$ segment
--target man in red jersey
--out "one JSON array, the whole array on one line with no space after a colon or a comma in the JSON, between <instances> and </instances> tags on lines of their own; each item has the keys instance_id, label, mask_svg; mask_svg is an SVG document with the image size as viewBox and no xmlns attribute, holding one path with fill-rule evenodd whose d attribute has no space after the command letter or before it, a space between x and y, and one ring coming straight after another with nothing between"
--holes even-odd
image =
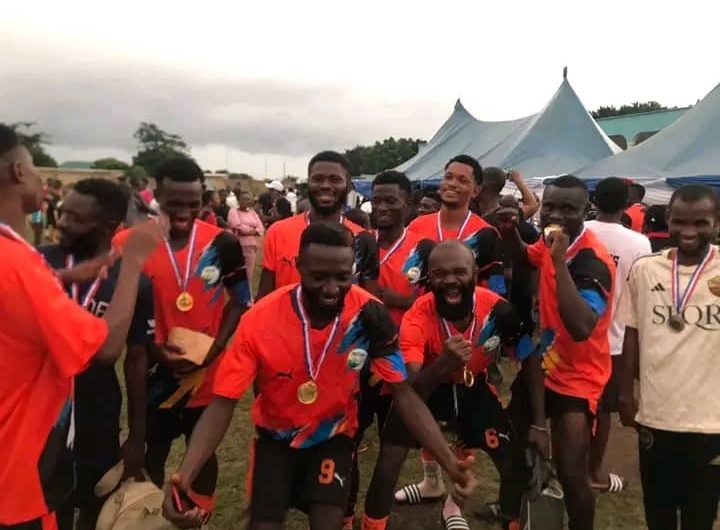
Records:
<instances>
[{"instance_id":1,"label":"man in red jersey","mask_svg":"<svg viewBox=\"0 0 720 530\"><path fill-rule=\"evenodd\" d=\"M459 449L481 448L490 455L500 473L500 510L510 520L518 517L522 492L527 480L522 451L494 389L487 381L486 370L501 344L514 345L518 337L519 322L512 306L498 295L475 285L476 266L471 251L458 241L445 241L430 252L428 267L428 293L418 298L403 318L400 334L400 348L409 371L418 374L414 386L421 396L428 399L428 405L436 419L446 422L459 438ZM394 487L408 451L408 443L401 430L398 432L391 416L382 435L380 454L367 496L363 524L363 530L385 530L390 513ZM405 486L395 498L413 505L426 500L443 498L445 488L439 471L430 472L425 465L426 473L422 484ZM443 520L448 528L467 528L468 524L455 500L448 496L443 507ZM537 377L533 378L536 387L542 387L539 357L526 362L533 364Z\"/></svg>"},{"instance_id":2,"label":"man in red jersey","mask_svg":"<svg viewBox=\"0 0 720 530\"><path fill-rule=\"evenodd\" d=\"M447 163L439 191L443 203L439 212L418 217L408 226L408 230L436 242L455 239L465 242L474 252L478 269L478 282L486 285L491 290L503 296L506 292L503 265L503 253L501 240L496 229L470 210L470 202L477 195L482 182L482 169L477 161L469 155L458 155Z\"/></svg>"},{"instance_id":3,"label":"man in red jersey","mask_svg":"<svg viewBox=\"0 0 720 530\"><path fill-rule=\"evenodd\" d=\"M581 180L569 174L556 179L546 187L541 206L541 222L544 232L544 238L529 246L523 245L517 230L517 214L515 210L501 211L499 222L506 248L510 251L515 268L534 266L539 272L539 302L540 322L538 352L542 354L545 377L545 407L552 423L553 456L564 491L570 530L592 530L594 518L594 499L589 480L588 467L593 425L598 403L611 372L611 364L608 331L612 316L611 305L615 267L613 260L597 237L583 226L589 191ZM534 422L531 431L544 428Z\"/></svg>"},{"instance_id":4,"label":"man in red jersey","mask_svg":"<svg viewBox=\"0 0 720 530\"><path fill-rule=\"evenodd\" d=\"M170 159L161 164L156 171L157 190L156 195L160 208L169 218L171 227L169 236L148 259L143 271L152 281L156 324L155 342L158 347L158 361L148 380L147 440L146 467L153 481L159 485L163 485L165 465L173 440L180 436L189 437L204 408L212 398L211 390L220 357L242 314L251 302L241 245L234 235L199 220L198 216L202 207L203 171L192 159L182 157ZM184 359L185 351L169 339L175 327L202 333L212 338L212 343L201 367ZM214 494L218 474L217 461L213 454L197 480L196 490L207 497ZM115 245L120 245L129 232L125 230L116 237Z\"/></svg>"},{"instance_id":5,"label":"man in red jersey","mask_svg":"<svg viewBox=\"0 0 720 530\"><path fill-rule=\"evenodd\" d=\"M353 239L350 230L337 224L314 223L302 233L298 261L302 283L286 286L267 296L247 313L221 366L214 386L215 398L201 418L179 472L174 475L163 506L167 517L179 526L196 527L207 514L198 504L190 485L206 459L220 443L230 423L238 399L256 381L260 390L253 406L253 419L258 432L249 481L251 488L249 529L282 529L288 509L295 506L307 512L312 530L339 530L346 505L355 435L358 427L357 405L360 373L368 362L373 373L391 385L397 410L413 432L438 458L454 479L461 481L456 493L462 496L470 492L474 482L467 468L469 462L459 463L450 451L426 407L406 382L405 366L397 347L397 334L382 304L364 290L352 285Z\"/></svg>"},{"instance_id":6,"label":"man in red jersey","mask_svg":"<svg viewBox=\"0 0 720 530\"><path fill-rule=\"evenodd\" d=\"M40 207L42 183L29 153L12 128L0 124L0 255L0 289L5 301L0 306L0 402L0 442L4 455L0 462L0 483L4 487L0 500L0 529L57 530L55 510L72 490L74 481L72 450L74 438L73 410L73 378L93 362L111 365L120 356L132 319L143 261L159 243L162 232L162 224L141 225L127 244L126 253L118 274L115 292L102 318L91 315L66 295L60 282L41 256L17 232L24 232L26 216ZM63 270L63 277L69 281L83 282L93 279L99 271L97 266L82 264L75 269Z\"/></svg>"},{"instance_id":7,"label":"man in red jersey","mask_svg":"<svg viewBox=\"0 0 720 530\"><path fill-rule=\"evenodd\" d=\"M378 260L376 243L370 234L344 217L343 210L351 185L350 164L347 158L340 154L332 151L324 151L314 156L310 161L308 167L308 196L311 206L310 211L274 223L268 230L265 237L263 252L263 268L257 295L258 300L278 288L298 282L300 277L296 265L300 237L305 228L312 222L327 222L340 223L349 228L356 237L355 241L356 255L354 277L357 284L373 293L377 293Z\"/></svg>"}]
</instances>

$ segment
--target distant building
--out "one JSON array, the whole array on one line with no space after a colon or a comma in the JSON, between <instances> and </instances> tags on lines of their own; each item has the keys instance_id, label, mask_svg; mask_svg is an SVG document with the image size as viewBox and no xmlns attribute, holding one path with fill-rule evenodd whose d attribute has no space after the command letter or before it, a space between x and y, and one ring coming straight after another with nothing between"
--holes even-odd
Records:
<instances>
[{"instance_id":1,"label":"distant building","mask_svg":"<svg viewBox=\"0 0 720 530\"><path fill-rule=\"evenodd\" d=\"M675 121L685 113L690 107L666 109L642 113L615 116L597 119L596 121L603 131L620 147L624 150L628 148L639 144Z\"/></svg>"}]
</instances>

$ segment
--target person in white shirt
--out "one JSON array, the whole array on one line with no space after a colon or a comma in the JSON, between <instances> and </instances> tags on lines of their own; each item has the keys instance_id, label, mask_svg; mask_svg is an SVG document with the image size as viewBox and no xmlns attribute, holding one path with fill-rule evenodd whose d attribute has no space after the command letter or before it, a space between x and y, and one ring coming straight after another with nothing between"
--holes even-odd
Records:
<instances>
[{"instance_id":1,"label":"person in white shirt","mask_svg":"<svg viewBox=\"0 0 720 530\"><path fill-rule=\"evenodd\" d=\"M681 187L674 192L669 204L668 227L672 247L637 260L631 269L627 286L620 299L618 315L626 326L619 382L620 417L624 425L634 427L638 432L638 453L646 522L648 530L712 530L717 516L720 491L720 365L720 261L716 243L720 224L718 213L719 199L712 187L690 184ZM639 398L635 399L636 379Z\"/></svg>"},{"instance_id":2,"label":"person in white shirt","mask_svg":"<svg viewBox=\"0 0 720 530\"><path fill-rule=\"evenodd\" d=\"M611 423L610 414L618 411L618 387L617 378L625 328L620 322L616 313L617 306L620 295L627 287L627 279L630 268L634 261L640 257L651 253L651 246L647 237L623 226L621 220L624 212L628 206L629 190L626 182L619 178L611 177L599 182L593 199L597 209L597 220L586 222L586 227L594 232L605 246L615 262L617 270L613 304L613 319L609 331L609 341L613 365L611 377L606 386L598 408L596 433L592 440L590 458L590 475L593 488L616 493L624 489L624 479L614 473L608 473L604 470L603 461L609 437Z\"/></svg>"}]
</instances>

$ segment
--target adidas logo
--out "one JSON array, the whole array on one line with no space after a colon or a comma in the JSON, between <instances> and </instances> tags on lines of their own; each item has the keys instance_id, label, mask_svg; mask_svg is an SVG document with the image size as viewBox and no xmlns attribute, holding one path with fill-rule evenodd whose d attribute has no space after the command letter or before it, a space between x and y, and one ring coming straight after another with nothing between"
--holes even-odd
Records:
<instances>
[{"instance_id":1,"label":"adidas logo","mask_svg":"<svg viewBox=\"0 0 720 530\"><path fill-rule=\"evenodd\" d=\"M657 283L654 287L651 288L651 292L663 292L666 290L662 284L661 283Z\"/></svg>"}]
</instances>

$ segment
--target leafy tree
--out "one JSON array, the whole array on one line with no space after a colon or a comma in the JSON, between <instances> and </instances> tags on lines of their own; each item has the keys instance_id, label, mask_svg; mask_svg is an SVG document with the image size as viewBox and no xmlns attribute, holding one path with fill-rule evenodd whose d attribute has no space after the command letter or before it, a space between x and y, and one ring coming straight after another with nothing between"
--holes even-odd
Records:
<instances>
[{"instance_id":1,"label":"leafy tree","mask_svg":"<svg viewBox=\"0 0 720 530\"><path fill-rule=\"evenodd\" d=\"M140 166L133 166L126 169L123 176L129 179L136 178L147 178L148 174L144 167Z\"/></svg>"},{"instance_id":2,"label":"leafy tree","mask_svg":"<svg viewBox=\"0 0 720 530\"><path fill-rule=\"evenodd\" d=\"M118 159L111 157L104 158L93 161L92 168L95 169L122 170L127 170L131 167L127 163Z\"/></svg>"},{"instance_id":3,"label":"leafy tree","mask_svg":"<svg viewBox=\"0 0 720 530\"><path fill-rule=\"evenodd\" d=\"M608 117L641 113L667 109L667 107L662 105L656 101L649 101L645 102L635 102L630 105L622 105L621 107L617 108L613 106L602 106L590 113L596 119Z\"/></svg>"},{"instance_id":4,"label":"leafy tree","mask_svg":"<svg viewBox=\"0 0 720 530\"><path fill-rule=\"evenodd\" d=\"M34 127L35 122L20 122L9 125L19 136L23 144L29 151L33 157L34 164L41 167L57 167L57 162L45 151L44 146L50 144L50 137L46 133L40 132L31 132L30 129ZM25 129L25 132L20 129Z\"/></svg>"},{"instance_id":5,"label":"leafy tree","mask_svg":"<svg viewBox=\"0 0 720 530\"><path fill-rule=\"evenodd\" d=\"M142 166L150 175L154 174L157 167L167 158L179 156L189 156L189 148L179 135L169 133L161 129L155 123L142 122L134 135L138 143L138 151L137 155L133 157L133 166Z\"/></svg>"},{"instance_id":6,"label":"leafy tree","mask_svg":"<svg viewBox=\"0 0 720 530\"><path fill-rule=\"evenodd\" d=\"M351 171L353 175L368 174L375 174L387 169L393 168L411 158L417 153L419 148L424 142L418 139L405 138L395 139L391 137L377 142L371 146L357 146L344 152L351 164Z\"/></svg>"}]
</instances>

